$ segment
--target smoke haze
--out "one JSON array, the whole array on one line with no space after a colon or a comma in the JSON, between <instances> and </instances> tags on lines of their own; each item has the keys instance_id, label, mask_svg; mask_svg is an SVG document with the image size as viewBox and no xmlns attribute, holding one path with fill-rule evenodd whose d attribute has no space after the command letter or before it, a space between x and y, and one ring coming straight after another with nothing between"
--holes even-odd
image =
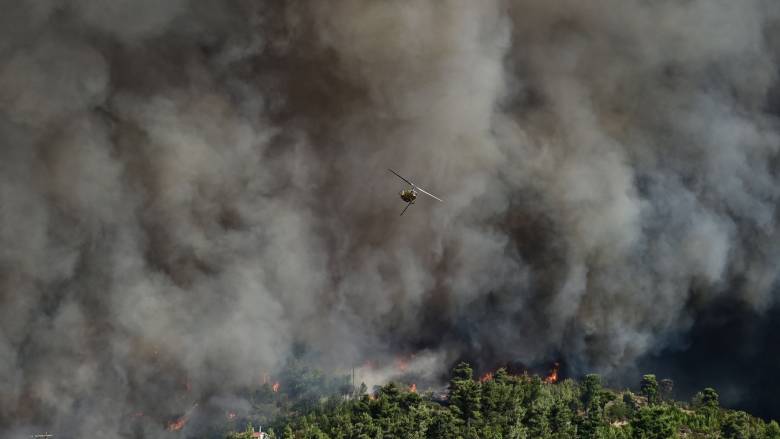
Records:
<instances>
[{"instance_id":1,"label":"smoke haze","mask_svg":"<svg viewBox=\"0 0 780 439\"><path fill-rule=\"evenodd\" d=\"M562 359L568 374L600 372L616 383L635 382L641 358L685 348L687 336L718 302L731 301L731 319L759 319L776 304L780 242L778 234L780 4L773 0L452 1L431 2L362 0L262 2L0 0L0 375L0 436L10 437L43 428L67 437L125 437L132 413L168 415L187 411L195 401L259 382L263 373L277 373L296 345L307 346L322 367L341 368L423 352L422 369L438 374L459 358L472 358L483 368L510 361L533 365ZM421 199L400 218L402 182L385 170L390 167L446 200ZM143 424L143 437L165 437L165 419L154 418ZM749 401L752 383L744 383L733 404Z\"/></svg>"}]
</instances>

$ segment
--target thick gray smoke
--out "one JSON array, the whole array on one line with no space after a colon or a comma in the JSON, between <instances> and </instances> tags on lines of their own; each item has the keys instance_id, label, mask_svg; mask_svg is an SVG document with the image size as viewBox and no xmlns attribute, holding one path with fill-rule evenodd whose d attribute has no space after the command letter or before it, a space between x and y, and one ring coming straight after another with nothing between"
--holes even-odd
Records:
<instances>
[{"instance_id":1,"label":"thick gray smoke","mask_svg":"<svg viewBox=\"0 0 780 439\"><path fill-rule=\"evenodd\" d=\"M147 413L143 437L164 436L164 415L185 412L195 401L260 381L263 373L275 373L298 343L315 352L325 367L348 367L372 359L426 352L444 369L457 357L470 356L484 362L519 361L529 365L563 357L571 373L598 371L620 379L644 354L672 346L696 322L698 309L726 295L759 312L775 303L780 251L777 217L780 126L776 117L780 6L775 0L421 1L111 1L1 0L0 27L0 437L11 437L42 427L68 437L125 437L132 413ZM445 199L444 205L424 198L399 219L401 182L385 170L392 167Z\"/></svg>"}]
</instances>

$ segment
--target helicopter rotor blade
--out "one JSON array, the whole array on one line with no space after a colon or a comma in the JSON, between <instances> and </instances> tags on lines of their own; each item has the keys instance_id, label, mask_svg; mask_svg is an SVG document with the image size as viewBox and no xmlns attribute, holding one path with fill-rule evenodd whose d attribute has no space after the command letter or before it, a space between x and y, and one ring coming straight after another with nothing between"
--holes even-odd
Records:
<instances>
[{"instance_id":1,"label":"helicopter rotor blade","mask_svg":"<svg viewBox=\"0 0 780 439\"><path fill-rule=\"evenodd\" d=\"M410 201L409 204L408 202L405 208L404 208L399 216L402 216L405 212L412 204Z\"/></svg>"},{"instance_id":2,"label":"helicopter rotor blade","mask_svg":"<svg viewBox=\"0 0 780 439\"><path fill-rule=\"evenodd\" d=\"M414 184L399 174L393 170L388 168L388 172L389 171L394 174L401 179L407 183L411 186L414 186Z\"/></svg>"},{"instance_id":3,"label":"helicopter rotor blade","mask_svg":"<svg viewBox=\"0 0 780 439\"><path fill-rule=\"evenodd\" d=\"M418 186L414 186L415 188L416 189L425 194L441 202L443 202L443 200L436 196L431 193L428 192Z\"/></svg>"}]
</instances>

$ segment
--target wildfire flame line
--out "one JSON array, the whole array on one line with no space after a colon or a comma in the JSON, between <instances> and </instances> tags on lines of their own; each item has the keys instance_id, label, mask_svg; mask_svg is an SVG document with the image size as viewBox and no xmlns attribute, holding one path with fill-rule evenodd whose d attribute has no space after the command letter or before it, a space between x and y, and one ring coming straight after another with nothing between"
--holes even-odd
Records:
<instances>
[{"instance_id":1,"label":"wildfire flame line","mask_svg":"<svg viewBox=\"0 0 780 439\"><path fill-rule=\"evenodd\" d=\"M560 377L559 374L560 366L560 362L555 362L552 367L549 373L542 378L543 382L550 384L553 384L559 381ZM486 383L495 379L494 372L488 371L477 380L481 383ZM528 378L527 371L524 370L522 375L512 375L515 376L520 376Z\"/></svg>"}]
</instances>

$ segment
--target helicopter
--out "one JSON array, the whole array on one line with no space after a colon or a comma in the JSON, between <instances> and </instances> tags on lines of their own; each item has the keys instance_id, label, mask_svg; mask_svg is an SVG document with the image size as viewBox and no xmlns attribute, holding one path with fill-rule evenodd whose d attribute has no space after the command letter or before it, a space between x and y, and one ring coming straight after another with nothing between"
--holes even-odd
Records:
<instances>
[{"instance_id":1,"label":"helicopter","mask_svg":"<svg viewBox=\"0 0 780 439\"><path fill-rule=\"evenodd\" d=\"M400 191L400 196L403 201L407 203L407 204L399 216L402 216L409 207L414 204L417 197L417 191L425 194L443 203L443 200L429 192L426 191L413 183L393 170L388 168L388 172L389 171L398 177L405 182L410 185L410 188Z\"/></svg>"}]
</instances>

